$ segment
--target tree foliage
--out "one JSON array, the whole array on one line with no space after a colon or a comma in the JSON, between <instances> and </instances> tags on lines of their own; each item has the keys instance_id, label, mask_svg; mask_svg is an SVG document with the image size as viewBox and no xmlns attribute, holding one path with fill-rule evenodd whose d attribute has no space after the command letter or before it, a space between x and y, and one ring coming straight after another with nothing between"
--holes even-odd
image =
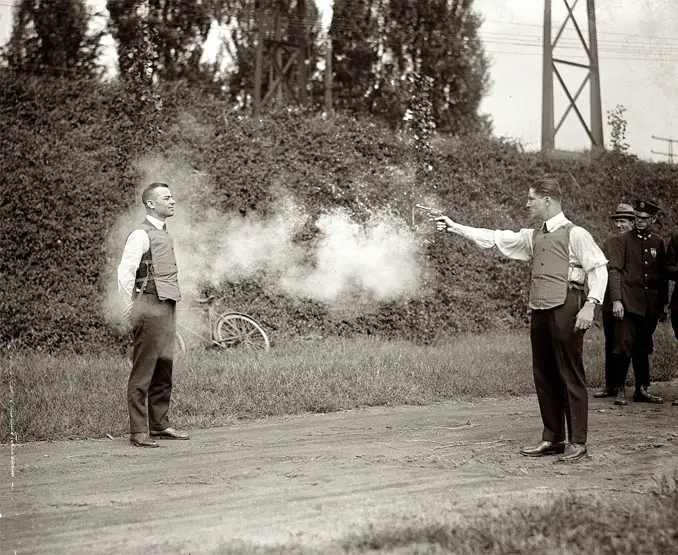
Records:
<instances>
[{"instance_id":1,"label":"tree foliage","mask_svg":"<svg viewBox=\"0 0 678 555\"><path fill-rule=\"evenodd\" d=\"M392 125L397 126L408 108L409 98L408 75L415 73L432 79L430 95L434 122L441 132L464 133L486 130L489 122L478 115L478 107L488 85L488 63L477 32L482 21L472 8L472 0L430 0L426 2L415 0L342 0L335 4L331 33L335 55L334 78L342 96L347 90L352 108L385 118Z\"/></svg>"},{"instance_id":2,"label":"tree foliage","mask_svg":"<svg viewBox=\"0 0 678 555\"><path fill-rule=\"evenodd\" d=\"M607 122L610 128L612 152L619 154L627 154L630 146L626 141L626 137L627 121L624 115L627 109L623 105L617 104L614 109L607 111Z\"/></svg>"},{"instance_id":3,"label":"tree foliage","mask_svg":"<svg viewBox=\"0 0 678 555\"><path fill-rule=\"evenodd\" d=\"M90 18L84 0L20 0L15 9L12 33L2 55L9 69L24 73L49 73L55 75L79 76L94 75L100 71L97 61L100 51L100 42L104 31L90 31Z\"/></svg>"},{"instance_id":4,"label":"tree foliage","mask_svg":"<svg viewBox=\"0 0 678 555\"><path fill-rule=\"evenodd\" d=\"M329 31L333 52L333 84L337 90L335 106L340 109L351 109L362 112L365 107L364 98L369 89L369 85L373 80L373 73L378 60L378 49L377 0L334 0L333 15Z\"/></svg>"},{"instance_id":5,"label":"tree foliage","mask_svg":"<svg viewBox=\"0 0 678 555\"><path fill-rule=\"evenodd\" d=\"M204 68L201 63L204 46L215 14L221 7L222 3L217 0L107 0L106 5L110 15L109 30L117 44L119 72L123 77L131 70L138 47L139 36L146 28L153 51L151 71L161 80L170 81L185 78L192 80L200 80L200 75Z\"/></svg>"},{"instance_id":6,"label":"tree foliage","mask_svg":"<svg viewBox=\"0 0 678 555\"><path fill-rule=\"evenodd\" d=\"M262 61L262 98L268 92L270 85L270 78L273 74L272 49L272 40L290 44L300 44L305 41L306 48L292 65L288 80L298 97L297 78L301 63L311 70L317 66L320 52L318 38L320 33L319 24L319 13L314 0L279 0L275 2L269 2L261 12L261 18L257 19L258 0L231 0L222 12L223 24L228 33L223 45L233 65L226 72L231 98L241 106L251 105L255 81L256 55L259 25L263 25L263 32L266 48ZM285 66L289 52L281 62ZM275 34L278 27L280 34ZM310 83L312 75L308 75Z\"/></svg>"}]
</instances>

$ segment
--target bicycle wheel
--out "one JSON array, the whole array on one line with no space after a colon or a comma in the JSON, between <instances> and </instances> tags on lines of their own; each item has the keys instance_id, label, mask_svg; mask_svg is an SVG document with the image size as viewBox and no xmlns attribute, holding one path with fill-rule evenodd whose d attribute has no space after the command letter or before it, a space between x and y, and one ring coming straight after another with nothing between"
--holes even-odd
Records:
<instances>
[{"instance_id":1,"label":"bicycle wheel","mask_svg":"<svg viewBox=\"0 0 678 555\"><path fill-rule=\"evenodd\" d=\"M231 349L238 348L253 351L263 350L268 351L270 347L268 335L261 325L252 318L244 314L234 313L223 314L217 321L216 326L216 336L217 340L222 347Z\"/></svg>"}]
</instances>

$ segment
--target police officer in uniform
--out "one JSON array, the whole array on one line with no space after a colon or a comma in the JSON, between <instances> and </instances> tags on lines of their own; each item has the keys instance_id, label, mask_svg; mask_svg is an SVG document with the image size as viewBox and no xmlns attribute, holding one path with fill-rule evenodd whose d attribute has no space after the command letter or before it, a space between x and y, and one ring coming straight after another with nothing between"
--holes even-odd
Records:
<instances>
[{"instance_id":1,"label":"police officer in uniform","mask_svg":"<svg viewBox=\"0 0 678 555\"><path fill-rule=\"evenodd\" d=\"M612 351L614 339L614 326L616 320L612 312L612 302L610 297L609 282L605 293L605 297L602 306L602 319L604 335L605 351L605 386L601 391L593 395L594 398L616 397L616 386L612 361L613 357ZM603 245L603 252L609 259L609 253L612 243L616 240L619 235L624 233L633 229L635 224L635 216L633 208L630 204L620 203L617 207L615 213L610 216L614 223L616 234L605 241Z\"/></svg>"},{"instance_id":2,"label":"police officer in uniform","mask_svg":"<svg viewBox=\"0 0 678 555\"><path fill-rule=\"evenodd\" d=\"M537 229L522 229L518 232L507 230L491 230L460 225L445 216L435 217L437 229L453 232L470 239L482 248L496 248L504 255L513 259L531 261L532 270L530 284L529 305L532 310L530 332L534 379L543 425L542 440L535 446L523 447L520 452L523 456L538 457L562 453L559 462L573 462L587 456L588 395L582 355L584 333L592 324L596 305L602 302L607 282L606 258L589 233L566 218L561 209L562 194L558 181L552 178L540 179L529 188L526 208L537 223Z\"/></svg>"},{"instance_id":3,"label":"police officer in uniform","mask_svg":"<svg viewBox=\"0 0 678 555\"><path fill-rule=\"evenodd\" d=\"M130 424L130 443L138 447L159 447L156 438L186 440L190 437L170 426L168 416L172 386L173 353L176 328L176 304L181 298L178 281L178 272L172 239L166 229L165 220L174 215L175 202L167 184L156 182L146 187L142 194L142 199L147 215L143 222L128 236L118 268L118 288L122 303L123 320L131 326L133 335L133 362L127 389L127 396Z\"/></svg>"},{"instance_id":4,"label":"police officer in uniform","mask_svg":"<svg viewBox=\"0 0 678 555\"><path fill-rule=\"evenodd\" d=\"M624 386L630 363L633 360L635 383L634 402L663 403L662 398L649 393L650 377L649 356L653 350L653 335L668 298L668 287L665 275L665 247L661 237L652 232L652 225L656 222L659 208L655 202L639 200L634 203L635 224L634 229L621 235L610 246L608 267L610 295L612 302L612 312L616 320L614 332L613 363L617 393L615 404L626 405Z\"/></svg>"}]
</instances>

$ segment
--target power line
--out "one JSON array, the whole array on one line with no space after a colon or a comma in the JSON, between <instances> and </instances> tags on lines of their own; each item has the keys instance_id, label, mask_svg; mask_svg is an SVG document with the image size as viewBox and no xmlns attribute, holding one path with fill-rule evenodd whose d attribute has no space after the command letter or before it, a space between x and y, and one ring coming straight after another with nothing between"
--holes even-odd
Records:
<instances>
[{"instance_id":1,"label":"power line","mask_svg":"<svg viewBox=\"0 0 678 555\"><path fill-rule=\"evenodd\" d=\"M643 39L650 39L674 41L678 40L676 37L644 35L630 33L607 31L596 31L600 35L609 35L622 36L637 37ZM533 24L514 22L510 22L497 20L485 19L484 22L498 23L504 25L510 25L543 29L542 25L538 24Z\"/></svg>"},{"instance_id":2,"label":"power line","mask_svg":"<svg viewBox=\"0 0 678 555\"><path fill-rule=\"evenodd\" d=\"M676 143L678 144L678 139L665 138L659 137L652 135L652 140L659 140L668 143L668 153L664 152L659 152L652 149L651 150L652 153L660 155L667 156L670 164L673 164L674 158L674 153L673 144Z\"/></svg>"},{"instance_id":3,"label":"power line","mask_svg":"<svg viewBox=\"0 0 678 555\"><path fill-rule=\"evenodd\" d=\"M620 49L650 49L654 48L670 50L678 50L678 44L665 44L661 42L645 40L647 41L628 42L612 41L597 41L600 48L613 50ZM516 35L487 33L480 31L479 36L485 41L489 40L507 42L527 42L541 46L543 42L542 37L523 35ZM570 38L562 36L557 43L556 47L571 47L582 48L582 44L580 38Z\"/></svg>"},{"instance_id":4,"label":"power line","mask_svg":"<svg viewBox=\"0 0 678 555\"><path fill-rule=\"evenodd\" d=\"M672 62L678 62L678 57L674 58L659 58L637 57L633 58L627 57L598 56L600 60L623 61L627 61L632 62L636 61L649 62L657 62L661 63ZM541 52L506 51L501 51L486 49L485 52L489 54L499 54L525 56L542 56ZM582 61L588 58L581 57ZM570 59L578 57L569 56Z\"/></svg>"},{"instance_id":5,"label":"power line","mask_svg":"<svg viewBox=\"0 0 678 555\"><path fill-rule=\"evenodd\" d=\"M660 55L678 55L678 48L669 49L645 48L647 49L635 48L609 48L603 47L598 49L598 52L616 54L632 54L651 55L655 54ZM541 49L542 43L493 40L483 39L483 44L493 45L533 47ZM572 51L574 50L583 51L582 47L558 45L555 50L565 50Z\"/></svg>"}]
</instances>

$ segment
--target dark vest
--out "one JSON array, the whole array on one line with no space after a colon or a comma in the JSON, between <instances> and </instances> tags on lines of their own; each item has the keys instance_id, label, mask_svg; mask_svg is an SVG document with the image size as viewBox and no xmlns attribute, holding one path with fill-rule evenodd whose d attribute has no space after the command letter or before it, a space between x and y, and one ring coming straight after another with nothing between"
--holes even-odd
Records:
<instances>
[{"instance_id":1,"label":"dark vest","mask_svg":"<svg viewBox=\"0 0 678 555\"><path fill-rule=\"evenodd\" d=\"M573 224L566 224L551 232L545 233L541 230L535 230L533 234L533 257L529 298L529 308L541 310L554 308L564 304L568 293L569 253L569 237Z\"/></svg>"},{"instance_id":2,"label":"dark vest","mask_svg":"<svg viewBox=\"0 0 678 555\"><path fill-rule=\"evenodd\" d=\"M159 230L145 219L137 228L145 231L149 235L150 247L148 251L142 255L141 262L136 274L136 287L139 293L145 292L157 295L160 300L169 300L180 301L181 297L178 281L178 272L172 239L166 231Z\"/></svg>"}]
</instances>

